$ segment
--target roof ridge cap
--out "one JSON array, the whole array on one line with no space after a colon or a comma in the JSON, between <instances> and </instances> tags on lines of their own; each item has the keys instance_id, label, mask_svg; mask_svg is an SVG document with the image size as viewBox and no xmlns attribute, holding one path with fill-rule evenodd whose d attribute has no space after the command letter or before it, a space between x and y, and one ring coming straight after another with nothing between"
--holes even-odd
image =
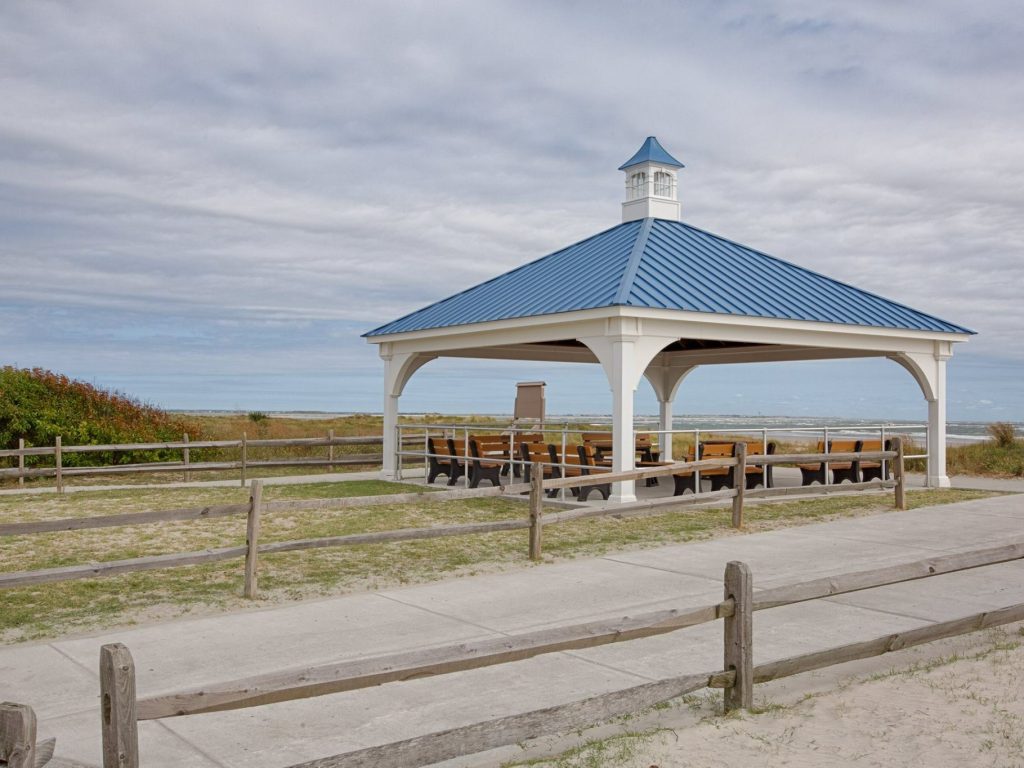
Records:
<instances>
[{"instance_id":1,"label":"roof ridge cap","mask_svg":"<svg viewBox=\"0 0 1024 768\"><path fill-rule=\"evenodd\" d=\"M629 296L632 291L632 287L654 222L654 218L648 217L643 220L626 265L614 303L621 305L626 304Z\"/></svg>"}]
</instances>

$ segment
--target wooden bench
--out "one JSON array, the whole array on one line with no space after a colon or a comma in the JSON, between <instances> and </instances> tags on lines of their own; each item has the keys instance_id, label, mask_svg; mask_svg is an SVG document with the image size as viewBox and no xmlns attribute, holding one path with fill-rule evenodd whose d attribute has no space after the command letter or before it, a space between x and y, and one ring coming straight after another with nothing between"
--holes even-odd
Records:
<instances>
[{"instance_id":1,"label":"wooden bench","mask_svg":"<svg viewBox=\"0 0 1024 768\"><path fill-rule=\"evenodd\" d=\"M613 442L612 435L606 432L597 433L582 433L581 438L584 444L591 448L597 461L611 460L611 456L613 452ZM660 452L657 456L653 450L652 439L650 433L637 433L635 437L635 451L639 456L639 461L651 463L658 460Z\"/></svg>"},{"instance_id":2,"label":"wooden bench","mask_svg":"<svg viewBox=\"0 0 1024 768\"><path fill-rule=\"evenodd\" d=\"M736 443L731 441L709 441L700 443L699 450L699 459L730 458L735 457L735 449ZM711 484L711 492L733 487L733 472L731 467L722 467L722 468L702 470L700 474L701 478L708 478Z\"/></svg>"},{"instance_id":3,"label":"wooden bench","mask_svg":"<svg viewBox=\"0 0 1024 768\"><path fill-rule=\"evenodd\" d=\"M751 490L760 485L768 488L773 487L773 478L772 467L763 465L751 464L746 467L746 489ZM744 440L740 441L708 441L703 445L718 444L727 444L731 442L734 447L739 442L746 444L747 456L756 455L765 455L765 448L763 440ZM777 447L776 442L769 442L767 448L767 455L773 455ZM735 447L732 454L735 455Z\"/></svg>"},{"instance_id":4,"label":"wooden bench","mask_svg":"<svg viewBox=\"0 0 1024 768\"><path fill-rule=\"evenodd\" d=\"M508 464L509 455L508 450L509 441L508 436L496 435L470 435L469 440L470 455L469 488L477 488L482 480L489 480L494 487L501 484L500 476Z\"/></svg>"},{"instance_id":5,"label":"wooden bench","mask_svg":"<svg viewBox=\"0 0 1024 768\"><path fill-rule=\"evenodd\" d=\"M523 473L524 482L531 482L532 466L536 462L542 465L543 479L551 479L561 477L560 468L551 464L558 463L557 452L552 445L541 442L521 442L520 447L520 455L525 465ZM548 490L548 496L553 497L557 495L557 490Z\"/></svg>"},{"instance_id":6,"label":"wooden bench","mask_svg":"<svg viewBox=\"0 0 1024 768\"><path fill-rule=\"evenodd\" d=\"M684 495L688 491L691 493L697 493L696 480L696 471L691 469L673 475L674 486L673 495L678 496ZM694 453L687 453L682 461L690 462L695 460Z\"/></svg>"},{"instance_id":7,"label":"wooden bench","mask_svg":"<svg viewBox=\"0 0 1024 768\"><path fill-rule=\"evenodd\" d=\"M452 474L452 454L444 438L427 437L428 471L427 483L432 484L439 475L445 475L450 481Z\"/></svg>"},{"instance_id":8,"label":"wooden bench","mask_svg":"<svg viewBox=\"0 0 1024 768\"><path fill-rule=\"evenodd\" d=\"M598 463L595 458L593 448L587 444L582 444L577 447L578 460L581 467L579 471L583 475L591 475L591 467L606 466L610 466L610 463L606 464L604 462ZM611 496L611 484L598 482L592 485L581 486L579 490L579 497L580 501L586 501L590 492L595 490L599 492L605 501ZM594 473L596 477L601 473Z\"/></svg>"},{"instance_id":9,"label":"wooden bench","mask_svg":"<svg viewBox=\"0 0 1024 768\"><path fill-rule=\"evenodd\" d=\"M447 485L452 486L461 478L466 475L468 462L467 461L467 453L465 445L461 438L457 441L451 437L446 440L451 457L450 464L451 471Z\"/></svg>"},{"instance_id":10,"label":"wooden bench","mask_svg":"<svg viewBox=\"0 0 1024 768\"><path fill-rule=\"evenodd\" d=\"M802 474L801 485L807 486L817 482L826 485L826 462L798 464ZM857 482L857 468L853 462L827 462L828 468L832 473L832 482L837 485L845 480L851 482ZM860 451L861 441L855 440L835 440L829 442L828 453L847 453ZM825 445L823 441L818 441L815 452L821 454L825 453Z\"/></svg>"},{"instance_id":11,"label":"wooden bench","mask_svg":"<svg viewBox=\"0 0 1024 768\"><path fill-rule=\"evenodd\" d=\"M518 452L515 448L523 442L532 443L539 443L544 441L544 435L541 433L512 432L503 434L502 437L506 442L507 456L511 459L518 459ZM503 469L502 474L508 475L510 466L514 477L519 478L521 475L521 467L518 461L510 461L508 465Z\"/></svg>"},{"instance_id":12,"label":"wooden bench","mask_svg":"<svg viewBox=\"0 0 1024 768\"><path fill-rule=\"evenodd\" d=\"M856 463L856 474L862 482L875 479L888 480L890 475L889 462L859 461ZM891 440L885 440L883 449L882 439L861 441L859 451L870 452L886 450L891 450Z\"/></svg>"}]
</instances>

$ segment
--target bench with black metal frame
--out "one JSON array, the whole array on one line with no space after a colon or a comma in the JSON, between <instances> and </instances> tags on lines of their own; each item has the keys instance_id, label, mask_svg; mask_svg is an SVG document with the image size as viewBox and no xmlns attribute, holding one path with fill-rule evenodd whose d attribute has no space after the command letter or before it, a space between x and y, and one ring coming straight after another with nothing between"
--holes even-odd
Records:
<instances>
[{"instance_id":1,"label":"bench with black metal frame","mask_svg":"<svg viewBox=\"0 0 1024 768\"><path fill-rule=\"evenodd\" d=\"M462 442L457 443L453 438L447 438L447 443L451 457L450 466L452 471L449 476L448 486L454 486L460 478L466 475L467 471L467 467L469 464L469 481L472 482L472 468L467 460L465 448Z\"/></svg>"},{"instance_id":2,"label":"bench with black metal frame","mask_svg":"<svg viewBox=\"0 0 1024 768\"><path fill-rule=\"evenodd\" d=\"M482 480L489 480L494 487L501 485L501 476L503 467L507 466L506 454L500 440L491 440L484 436L470 436L469 441L470 457L469 488L477 488Z\"/></svg>"},{"instance_id":3,"label":"bench with black metal frame","mask_svg":"<svg viewBox=\"0 0 1024 768\"><path fill-rule=\"evenodd\" d=\"M700 460L718 458L734 458L736 445L735 441L707 441L699 444L699 456ZM733 471L727 467L722 468L705 470L700 473L701 479L708 479L710 483L712 492L733 487Z\"/></svg>"},{"instance_id":4,"label":"bench with black metal frame","mask_svg":"<svg viewBox=\"0 0 1024 768\"><path fill-rule=\"evenodd\" d=\"M831 472L833 484L839 484L845 480L854 483L858 482L857 477L858 469L856 463L852 462L822 462L818 463L798 464L802 475L801 486L808 486L816 482L826 486L826 465ZM827 453L855 453L861 451L861 440L833 440L828 443ZM824 441L818 441L815 453L822 454L826 453Z\"/></svg>"},{"instance_id":5,"label":"bench with black metal frame","mask_svg":"<svg viewBox=\"0 0 1024 768\"><path fill-rule=\"evenodd\" d=\"M523 482L527 483L531 482L532 464L541 464L544 479L553 479L561 477L560 468L551 464L557 464L557 452L552 445L541 442L521 442L520 447L520 456L524 463ZM547 496L553 498L557 496L558 490L548 490Z\"/></svg>"},{"instance_id":6,"label":"bench with black metal frame","mask_svg":"<svg viewBox=\"0 0 1024 768\"><path fill-rule=\"evenodd\" d=\"M446 441L442 443L442 439L436 440L432 437L427 437L428 459L428 470L427 483L432 484L439 475L444 475L450 479L452 475L452 455Z\"/></svg>"},{"instance_id":7,"label":"bench with black metal frame","mask_svg":"<svg viewBox=\"0 0 1024 768\"><path fill-rule=\"evenodd\" d=\"M590 445L581 444L576 447L580 469L580 473L585 476L591 476L592 468L599 466L595 459L593 449ZM596 491L601 494L603 500L607 500L611 494L611 483L602 483L598 482L591 485L580 486L579 491L579 501L586 501L591 491ZM601 473L594 473L596 478Z\"/></svg>"},{"instance_id":8,"label":"bench with black metal frame","mask_svg":"<svg viewBox=\"0 0 1024 768\"><path fill-rule=\"evenodd\" d=\"M888 480L890 476L890 470L889 463L884 461L879 462L873 461L858 461L854 463L856 467L856 473L862 482L873 480ZM859 452L874 452L883 450L883 440L863 440L860 444ZM884 450L890 452L892 441L887 438L884 442Z\"/></svg>"}]
</instances>

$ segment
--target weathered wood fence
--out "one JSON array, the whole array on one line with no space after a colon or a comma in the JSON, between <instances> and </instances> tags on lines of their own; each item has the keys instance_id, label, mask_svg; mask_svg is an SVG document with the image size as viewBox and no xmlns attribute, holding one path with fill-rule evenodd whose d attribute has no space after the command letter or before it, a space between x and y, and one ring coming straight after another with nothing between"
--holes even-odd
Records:
<instances>
[{"instance_id":1,"label":"weathered wood fence","mask_svg":"<svg viewBox=\"0 0 1024 768\"><path fill-rule=\"evenodd\" d=\"M249 439L245 432L239 440L190 440L186 433L181 441L65 446L58 435L53 446L26 447L23 439L19 439L19 448L0 450L0 458L17 458L17 467L0 469L0 478L16 478L21 486L27 478L54 478L58 492L63 492L65 477L113 475L158 472L181 472L185 481L190 481L194 472L239 472L241 485L245 485L250 471L270 468L293 467L378 466L382 463L382 452L355 453L335 452L336 447L383 446L383 437L376 436L335 437L332 429L326 437ZM158 461L129 464L111 464L87 466L65 466L65 454L142 452L146 451L181 451L181 461ZM258 448L326 448L323 457L285 457L269 459L251 459L249 451ZM215 449L237 451L237 460L192 462L192 450ZM26 457L53 457L53 466L28 468L25 463ZM422 441L409 437L404 444L419 445Z\"/></svg>"},{"instance_id":2,"label":"weathered wood fence","mask_svg":"<svg viewBox=\"0 0 1024 768\"><path fill-rule=\"evenodd\" d=\"M246 545L225 547L27 571L0 573L0 589L245 558L244 595L252 599L258 595L258 556L292 551L439 538L528 529L528 551L530 559L539 560L542 555L542 531L546 527L588 518L641 516L663 514L679 507L732 500L732 526L742 528L745 499L775 496L793 489L745 489L746 462L768 464L800 460L819 461L826 455L747 456L740 445L736 456L677 463L654 468L544 480L541 465L533 465L530 482L483 488L417 492L361 497L275 501L263 501L263 481L252 480L249 502L99 516L0 524L0 536L26 535L174 521L191 521L246 515ZM529 492L529 514L523 518L436 526L265 543L259 542L261 518L264 514L315 509L332 510L407 503L428 502L512 495ZM621 504L543 512L546 491L626 480L637 480L679 473L732 467L735 488ZM896 440L896 451L826 454L833 460L891 460L895 480L827 486L829 493L894 488L896 508L906 509L902 445Z\"/></svg>"},{"instance_id":3,"label":"weathered wood fence","mask_svg":"<svg viewBox=\"0 0 1024 768\"><path fill-rule=\"evenodd\" d=\"M725 710L750 708L756 684L996 626L1024 620L1024 604L1015 604L901 632L754 665L752 612L1016 560L1024 558L1024 540L1002 546L941 556L875 569L845 573L753 592L753 575L743 562L726 564L722 600L702 606L649 612L614 620L570 625L487 640L272 673L141 699L137 698L133 658L123 644L103 645L100 656L100 671L104 768L139 768L137 722L265 705L518 661L553 652L582 649L664 634L719 619L723 619L723 663L720 669L677 676L534 711L497 718L397 742L295 764L292 768L414 768L546 735L581 729L644 709L706 687L723 689ZM20 710L0 732L0 755L13 754L17 744L27 744L34 718Z\"/></svg>"}]
</instances>

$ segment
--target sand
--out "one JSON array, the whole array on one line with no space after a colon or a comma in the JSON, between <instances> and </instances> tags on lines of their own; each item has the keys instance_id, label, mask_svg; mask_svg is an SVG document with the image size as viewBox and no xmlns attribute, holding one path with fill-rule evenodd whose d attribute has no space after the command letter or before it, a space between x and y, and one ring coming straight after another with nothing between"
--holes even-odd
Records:
<instances>
[{"instance_id":1,"label":"sand","mask_svg":"<svg viewBox=\"0 0 1024 768\"><path fill-rule=\"evenodd\" d=\"M892 656L859 663L858 673L813 673L759 687L755 697L761 713L723 716L716 711L721 694L695 696L656 723L635 723L630 729L643 735L612 737L539 765L561 768L710 768L749 766L823 767L832 766L1024 767L1024 627L1018 626L973 634L920 648L913 659L903 654L895 665Z\"/></svg>"}]
</instances>

